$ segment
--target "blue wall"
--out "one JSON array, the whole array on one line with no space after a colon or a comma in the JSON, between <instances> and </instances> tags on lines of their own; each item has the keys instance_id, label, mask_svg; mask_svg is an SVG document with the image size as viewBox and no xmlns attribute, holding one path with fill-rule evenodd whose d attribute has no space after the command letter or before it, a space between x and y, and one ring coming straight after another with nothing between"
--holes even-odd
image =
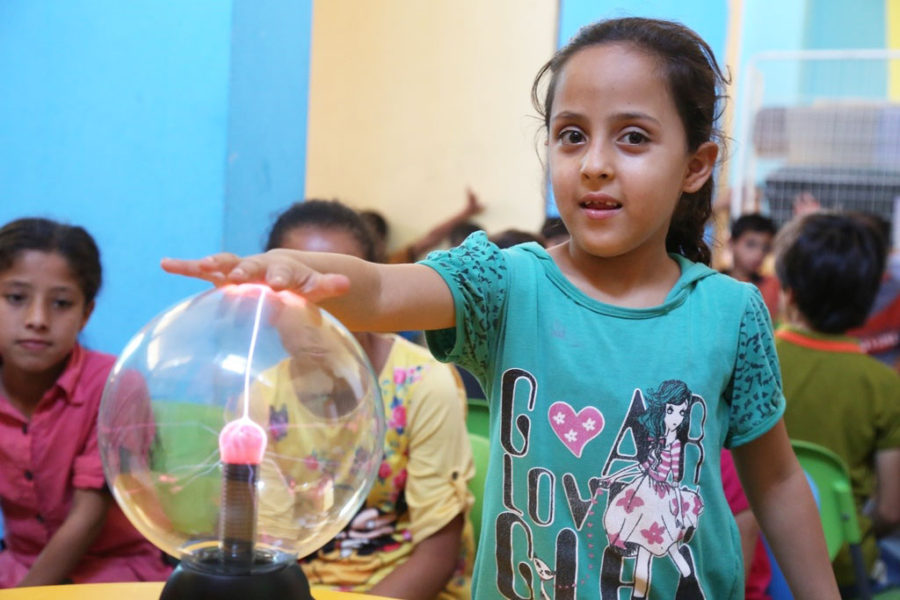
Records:
<instances>
[{"instance_id":1,"label":"blue wall","mask_svg":"<svg viewBox=\"0 0 900 600\"><path fill-rule=\"evenodd\" d=\"M0 172L0 224L21 216L44 216L85 226L96 238L103 254L105 284L82 340L91 347L115 353L150 318L180 298L206 287L203 283L164 274L157 265L162 256L193 257L225 249L245 252L257 248L260 231L277 205L302 196L305 155L305 115L311 0L290 3L211 0L166 3L156 0L80 0L29 2L23 0L0 3ZM280 111L296 99L296 112ZM260 172L270 176L268 184L258 184Z\"/></svg>"}]
</instances>

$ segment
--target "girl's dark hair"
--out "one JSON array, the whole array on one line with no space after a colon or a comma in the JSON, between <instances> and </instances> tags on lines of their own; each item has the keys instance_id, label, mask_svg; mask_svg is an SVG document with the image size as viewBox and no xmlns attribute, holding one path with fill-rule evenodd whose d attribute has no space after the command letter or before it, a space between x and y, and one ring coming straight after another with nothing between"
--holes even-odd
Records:
<instances>
[{"instance_id":1,"label":"girl's dark hair","mask_svg":"<svg viewBox=\"0 0 900 600\"><path fill-rule=\"evenodd\" d=\"M548 128L558 76L570 58L579 51L590 46L613 43L626 43L651 53L658 59L686 133L688 152L695 152L704 142L722 139L721 132L715 128L715 122L720 115L719 104L726 97L720 93L728 79L719 66L709 45L692 30L676 22L634 17L602 21L583 28L539 70L532 88L532 102ZM667 251L680 254L695 262L710 263L711 252L703 238L705 225L711 214L711 202L714 184L711 176L697 192L683 193L673 215L666 241ZM547 72L551 75L543 100L540 95L539 87Z\"/></svg>"},{"instance_id":2,"label":"girl's dark hair","mask_svg":"<svg viewBox=\"0 0 900 600\"><path fill-rule=\"evenodd\" d=\"M23 252L31 250L59 254L64 257L85 298L85 304L89 305L95 298L101 286L102 280L102 270L99 250L92 236L80 226L67 225L43 218L23 218L9 222L0 229L0 272L9 269Z\"/></svg>"},{"instance_id":3,"label":"girl's dark hair","mask_svg":"<svg viewBox=\"0 0 900 600\"><path fill-rule=\"evenodd\" d=\"M295 203L278 216L270 232L265 249L269 250L281 247L287 234L293 229L301 227L316 227L326 229L345 231L354 237L362 249L364 258L369 261L376 261L376 249L370 228L356 211L336 200L323 200L312 199Z\"/></svg>"},{"instance_id":4,"label":"girl's dark hair","mask_svg":"<svg viewBox=\"0 0 900 600\"><path fill-rule=\"evenodd\" d=\"M782 287L791 291L798 310L816 331L831 334L842 334L848 330L863 324L874 302L885 268L887 252L887 241L870 218L854 214L819 212L788 222L775 238L775 270Z\"/></svg>"}]
</instances>

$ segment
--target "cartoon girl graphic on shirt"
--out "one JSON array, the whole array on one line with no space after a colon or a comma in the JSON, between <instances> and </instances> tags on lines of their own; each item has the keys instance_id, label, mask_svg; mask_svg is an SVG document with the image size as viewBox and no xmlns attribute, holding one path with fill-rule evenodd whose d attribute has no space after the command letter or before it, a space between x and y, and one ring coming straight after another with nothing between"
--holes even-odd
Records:
<instances>
[{"instance_id":1,"label":"cartoon girl graphic on shirt","mask_svg":"<svg viewBox=\"0 0 900 600\"><path fill-rule=\"evenodd\" d=\"M688 439L692 403L702 399L693 395L684 381L671 380L663 382L656 390L648 391L645 397L646 409L636 420L644 427L634 427L638 462L601 479L601 486L610 488L610 495L603 521L611 550L625 556L635 556L633 598L646 598L650 588L652 558L668 555L681 575L675 598L705 598L694 573L693 562L689 547L683 545L697 526L704 504L698 492L681 485L684 468L684 449Z\"/></svg>"}]
</instances>

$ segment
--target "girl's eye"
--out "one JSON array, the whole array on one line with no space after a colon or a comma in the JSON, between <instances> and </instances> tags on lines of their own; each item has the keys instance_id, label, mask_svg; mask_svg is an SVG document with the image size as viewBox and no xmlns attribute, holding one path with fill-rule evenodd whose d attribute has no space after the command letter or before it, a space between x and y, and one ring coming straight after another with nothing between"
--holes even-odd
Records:
<instances>
[{"instance_id":1,"label":"girl's eye","mask_svg":"<svg viewBox=\"0 0 900 600\"><path fill-rule=\"evenodd\" d=\"M69 308L74 305L73 301L66 299L58 299L53 301L53 307L60 310L64 310Z\"/></svg>"},{"instance_id":2,"label":"girl's eye","mask_svg":"<svg viewBox=\"0 0 900 600\"><path fill-rule=\"evenodd\" d=\"M25 300L25 295L17 293L6 293L3 297L9 304L14 305L18 305L22 304Z\"/></svg>"},{"instance_id":3,"label":"girl's eye","mask_svg":"<svg viewBox=\"0 0 900 600\"><path fill-rule=\"evenodd\" d=\"M620 138L625 144L632 145L640 145L648 141L649 139L646 135L638 131L628 131Z\"/></svg>"},{"instance_id":4,"label":"girl's eye","mask_svg":"<svg viewBox=\"0 0 900 600\"><path fill-rule=\"evenodd\" d=\"M579 129L563 129L558 135L558 137L563 144L579 144L585 142L585 135Z\"/></svg>"}]
</instances>

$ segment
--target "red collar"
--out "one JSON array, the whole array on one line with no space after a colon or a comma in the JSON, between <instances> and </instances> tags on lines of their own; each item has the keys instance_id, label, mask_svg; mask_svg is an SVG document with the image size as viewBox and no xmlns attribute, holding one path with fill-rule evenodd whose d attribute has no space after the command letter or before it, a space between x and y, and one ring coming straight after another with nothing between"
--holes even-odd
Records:
<instances>
[{"instance_id":1,"label":"red collar","mask_svg":"<svg viewBox=\"0 0 900 600\"><path fill-rule=\"evenodd\" d=\"M832 339L826 339L811 337L794 329L780 328L775 333L776 338L800 346L820 351L862 354L863 350L857 341L844 337Z\"/></svg>"}]
</instances>

